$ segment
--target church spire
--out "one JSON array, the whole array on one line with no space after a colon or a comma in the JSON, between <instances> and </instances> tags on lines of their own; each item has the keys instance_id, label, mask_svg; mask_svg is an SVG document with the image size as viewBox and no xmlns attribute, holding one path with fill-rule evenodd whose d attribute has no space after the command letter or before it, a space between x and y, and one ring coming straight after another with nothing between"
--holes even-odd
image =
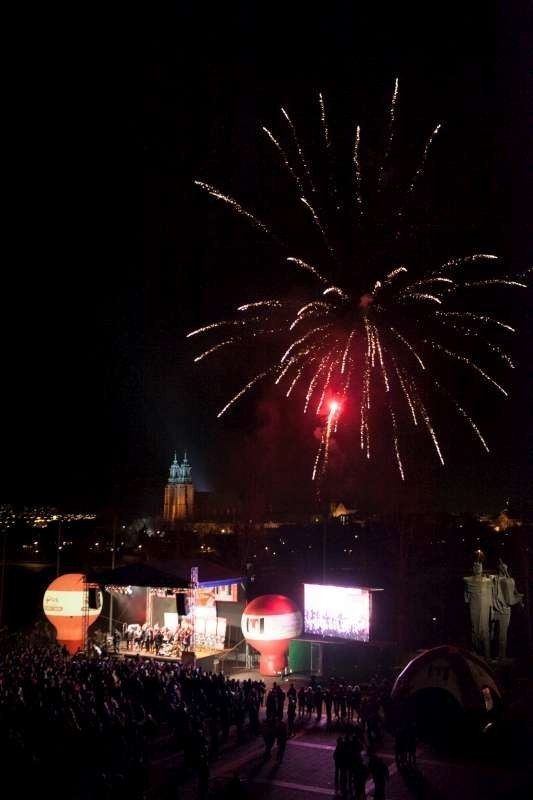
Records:
<instances>
[{"instance_id":1,"label":"church spire","mask_svg":"<svg viewBox=\"0 0 533 800\"><path fill-rule=\"evenodd\" d=\"M179 483L179 474L180 468L178 464L176 451L174 454L174 458L171 464L169 476L169 483Z\"/></svg>"},{"instance_id":2,"label":"church spire","mask_svg":"<svg viewBox=\"0 0 533 800\"><path fill-rule=\"evenodd\" d=\"M181 464L178 463L176 451L174 454L174 458L171 464L168 484L185 484L192 483L192 470L187 458L187 453L185 450L183 459Z\"/></svg>"},{"instance_id":3,"label":"church spire","mask_svg":"<svg viewBox=\"0 0 533 800\"><path fill-rule=\"evenodd\" d=\"M163 516L165 520L172 522L179 520L194 518L194 495L195 491L192 479L192 471L185 451L183 457L182 462L178 464L177 453L175 452L171 463L168 483L165 488Z\"/></svg>"},{"instance_id":4,"label":"church spire","mask_svg":"<svg viewBox=\"0 0 533 800\"><path fill-rule=\"evenodd\" d=\"M187 453L188 452L184 451L184 457L181 466L179 467L180 473L180 483L192 483L191 467L187 459Z\"/></svg>"}]
</instances>

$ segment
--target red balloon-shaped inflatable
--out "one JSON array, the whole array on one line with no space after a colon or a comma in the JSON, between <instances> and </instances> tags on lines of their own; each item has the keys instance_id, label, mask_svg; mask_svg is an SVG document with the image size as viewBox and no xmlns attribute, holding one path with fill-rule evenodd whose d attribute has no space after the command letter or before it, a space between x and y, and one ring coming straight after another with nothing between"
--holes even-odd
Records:
<instances>
[{"instance_id":1,"label":"red balloon-shaped inflatable","mask_svg":"<svg viewBox=\"0 0 533 800\"><path fill-rule=\"evenodd\" d=\"M96 608L89 608L89 588L93 588L93 584L87 585L83 574L65 574L57 578L48 586L43 599L43 609L46 616L56 629L58 642L65 645L70 653L74 654L83 644L87 628L95 621L101 612L103 600L101 591L96 591Z\"/></svg>"},{"instance_id":2,"label":"red balloon-shaped inflatable","mask_svg":"<svg viewBox=\"0 0 533 800\"><path fill-rule=\"evenodd\" d=\"M260 673L264 675L274 675L283 671L287 665L287 655L290 640L300 635L302 628L302 616L296 605L287 597L276 594L268 594L254 599L245 608L242 617L241 626L244 637L260 654Z\"/></svg>"}]
</instances>

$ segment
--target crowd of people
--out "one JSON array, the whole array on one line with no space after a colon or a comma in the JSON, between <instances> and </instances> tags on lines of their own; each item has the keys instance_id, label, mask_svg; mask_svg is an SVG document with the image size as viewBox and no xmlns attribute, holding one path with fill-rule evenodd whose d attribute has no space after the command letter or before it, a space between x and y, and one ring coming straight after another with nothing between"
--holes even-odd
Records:
<instances>
[{"instance_id":1,"label":"crowd of people","mask_svg":"<svg viewBox=\"0 0 533 800\"><path fill-rule=\"evenodd\" d=\"M80 653L72 657L63 649L39 639L23 639L0 653L0 744L7 768L12 774L19 792L49 789L55 798L144 798L150 762L157 741L165 735L171 739L172 751L182 751L186 766L197 773L200 784L209 777L209 759L216 757L219 745L228 739L231 725L236 726L237 740L259 734L259 710L266 689L262 681L238 681L173 662L137 658L121 659L111 656L97 658Z\"/></svg>"},{"instance_id":2,"label":"crowd of people","mask_svg":"<svg viewBox=\"0 0 533 800\"><path fill-rule=\"evenodd\" d=\"M143 798L151 778L150 765L163 742L169 753L182 753L186 774L197 781L199 797L207 795L211 763L234 729L237 744L262 736L265 744L264 760L270 759L274 748L278 763L283 761L287 740L296 734L298 727L325 719L326 726L340 734L334 757L337 790L345 795L351 790L355 798L370 771L377 790L385 767L374 751L381 744L383 721L391 685L386 681L375 681L363 688L333 678L321 685L313 678L298 690L292 683L286 691L275 682L268 692L262 680L236 680L222 674L209 673L180 663L143 658L138 654L130 658L119 658L112 654L96 657L83 653L72 656L57 645L38 638L23 638L0 652L0 744L7 768L15 776L20 792L47 789L57 798ZM361 760L363 748L369 757Z\"/></svg>"},{"instance_id":3,"label":"crowd of people","mask_svg":"<svg viewBox=\"0 0 533 800\"><path fill-rule=\"evenodd\" d=\"M309 684L296 689L293 682L286 692L275 682L266 697L266 719L264 724L265 760L270 759L273 746L277 742L277 762L283 761L287 739L295 734L296 726L312 719L319 724L325 712L327 727L343 731L345 735L338 738L334 753L335 791L345 797L349 795L358 800L366 798L366 781L371 777L374 784L374 796L376 800L384 800L386 780L389 776L388 767L375 749L383 743L383 725L389 700L391 686L388 680L375 680L363 688L332 677L323 687L312 677ZM283 721L285 702L287 702L287 722Z\"/></svg>"},{"instance_id":4,"label":"crowd of people","mask_svg":"<svg viewBox=\"0 0 533 800\"><path fill-rule=\"evenodd\" d=\"M383 721L387 713L391 687L391 683L385 679L376 679L362 689L359 685L332 678L322 686L312 679L307 687L300 687L297 694L298 719L315 716L319 722L325 714L327 726L334 724L342 726L356 722L361 725L371 743L381 745Z\"/></svg>"}]
</instances>

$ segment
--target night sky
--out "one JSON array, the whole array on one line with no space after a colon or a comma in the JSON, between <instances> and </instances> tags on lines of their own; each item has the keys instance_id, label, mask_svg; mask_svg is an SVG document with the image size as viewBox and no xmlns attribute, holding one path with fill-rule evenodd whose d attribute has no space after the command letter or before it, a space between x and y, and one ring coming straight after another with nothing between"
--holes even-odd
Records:
<instances>
[{"instance_id":1,"label":"night sky","mask_svg":"<svg viewBox=\"0 0 533 800\"><path fill-rule=\"evenodd\" d=\"M272 173L275 160L260 134L260 125L279 126L279 106L285 105L304 133L318 123L317 91L326 94L333 139L359 118L383 133L394 76L400 76L400 123L405 143L445 120L446 130L427 176L442 226L439 236L453 235L459 252L472 248L502 253L508 273L519 273L531 265L531 140L528 119L532 106L525 3L495 3L481 13L455 12L453 4L426 6L425 17L378 9L372 14L360 3L328 3L320 13L301 3L291 12L266 3L237 2L213 10L200 3L148 4L136 18L130 8L110 20L98 11L42 11L14 26L12 145L5 153L11 176L3 275L2 358L4 372L0 500L20 504L43 502L69 508L119 507L126 511L156 511L174 448L188 451L198 488L231 490L260 508L304 507L311 502L310 465L316 444L311 423L304 423L300 411L268 389L252 394L234 414L218 422L216 412L250 375L250 366L233 359L192 364L199 345L184 338L187 331L229 314L239 305L286 288L286 273L274 248L242 221L195 189L193 179L204 179L276 217L289 211ZM416 443L408 482L404 487L379 458L367 468L350 456L359 443L339 440L330 493L365 508L388 506L496 510L509 498L515 502L531 500L531 313L531 294L508 292L496 304L522 331L511 347L519 368L506 379L511 398L503 403L473 381L470 406L493 447L488 457L452 416L440 431L449 460L442 469L428 446Z\"/></svg>"}]
</instances>

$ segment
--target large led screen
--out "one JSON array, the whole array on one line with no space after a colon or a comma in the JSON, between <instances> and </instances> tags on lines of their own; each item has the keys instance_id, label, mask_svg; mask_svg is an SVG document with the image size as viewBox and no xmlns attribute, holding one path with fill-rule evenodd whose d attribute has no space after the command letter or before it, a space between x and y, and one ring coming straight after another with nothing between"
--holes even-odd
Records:
<instances>
[{"instance_id":1,"label":"large led screen","mask_svg":"<svg viewBox=\"0 0 533 800\"><path fill-rule=\"evenodd\" d=\"M304 629L305 633L328 637L337 637L360 641L369 641L370 617L370 591L363 589L320 585L314 584L304 584Z\"/></svg>"}]
</instances>

